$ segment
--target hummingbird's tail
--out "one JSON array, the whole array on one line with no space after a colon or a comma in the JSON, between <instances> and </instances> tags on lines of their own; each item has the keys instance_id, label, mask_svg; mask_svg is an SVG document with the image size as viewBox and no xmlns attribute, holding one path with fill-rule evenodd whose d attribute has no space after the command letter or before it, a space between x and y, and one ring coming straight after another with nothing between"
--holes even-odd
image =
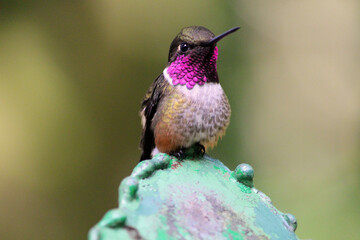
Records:
<instances>
[{"instance_id":1,"label":"hummingbird's tail","mask_svg":"<svg viewBox=\"0 0 360 240\"><path fill-rule=\"evenodd\" d=\"M142 135L140 143L140 147L142 151L141 157L140 158L140 162L147 159L151 159L152 157L152 152L155 147L155 139L153 130L151 128L151 120L145 118L144 126L143 127L142 131ZM145 111L149 109L145 109L142 113L146 115L145 116L147 115L147 111Z\"/></svg>"},{"instance_id":2,"label":"hummingbird's tail","mask_svg":"<svg viewBox=\"0 0 360 240\"><path fill-rule=\"evenodd\" d=\"M152 151L155 147L154 135L152 129L151 131L150 127L147 127L143 133L142 139L140 145L141 150L142 148L142 153L140 158L140 162L147 159L151 159L151 153Z\"/></svg>"}]
</instances>

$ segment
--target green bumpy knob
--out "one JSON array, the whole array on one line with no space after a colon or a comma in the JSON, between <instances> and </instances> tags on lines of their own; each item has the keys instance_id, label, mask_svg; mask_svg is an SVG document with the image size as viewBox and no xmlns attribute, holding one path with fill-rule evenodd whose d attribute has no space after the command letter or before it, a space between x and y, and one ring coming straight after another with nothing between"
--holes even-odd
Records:
<instances>
[{"instance_id":1,"label":"green bumpy knob","mask_svg":"<svg viewBox=\"0 0 360 240\"><path fill-rule=\"evenodd\" d=\"M254 171L252 167L248 164L247 164L244 163L237 166L233 174L236 179L241 183L251 188L254 186L253 181L254 175Z\"/></svg>"},{"instance_id":2,"label":"green bumpy knob","mask_svg":"<svg viewBox=\"0 0 360 240\"><path fill-rule=\"evenodd\" d=\"M295 216L289 213L285 213L283 216L285 221L287 222L288 226L291 231L295 231L297 227L297 220Z\"/></svg>"}]
</instances>

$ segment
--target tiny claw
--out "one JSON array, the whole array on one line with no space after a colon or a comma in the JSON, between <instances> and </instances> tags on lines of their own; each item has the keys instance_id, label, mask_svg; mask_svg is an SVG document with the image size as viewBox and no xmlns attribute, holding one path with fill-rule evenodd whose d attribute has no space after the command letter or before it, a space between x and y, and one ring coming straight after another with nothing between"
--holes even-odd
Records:
<instances>
[{"instance_id":1,"label":"tiny claw","mask_svg":"<svg viewBox=\"0 0 360 240\"><path fill-rule=\"evenodd\" d=\"M176 157L178 160L182 160L185 159L185 154L184 149L180 148L182 149L180 149L177 151L170 152L169 155Z\"/></svg>"}]
</instances>

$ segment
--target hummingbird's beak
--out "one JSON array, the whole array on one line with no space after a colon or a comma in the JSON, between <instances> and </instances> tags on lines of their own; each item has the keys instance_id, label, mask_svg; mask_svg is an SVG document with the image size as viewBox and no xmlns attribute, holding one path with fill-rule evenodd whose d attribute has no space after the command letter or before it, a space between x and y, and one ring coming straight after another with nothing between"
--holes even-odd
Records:
<instances>
[{"instance_id":1,"label":"hummingbird's beak","mask_svg":"<svg viewBox=\"0 0 360 240\"><path fill-rule=\"evenodd\" d=\"M216 36L210 40L210 41L203 44L203 45L207 46L213 44L214 44L219 41L226 36L238 30L239 29L241 28L239 27L235 27L231 29L217 36Z\"/></svg>"}]
</instances>

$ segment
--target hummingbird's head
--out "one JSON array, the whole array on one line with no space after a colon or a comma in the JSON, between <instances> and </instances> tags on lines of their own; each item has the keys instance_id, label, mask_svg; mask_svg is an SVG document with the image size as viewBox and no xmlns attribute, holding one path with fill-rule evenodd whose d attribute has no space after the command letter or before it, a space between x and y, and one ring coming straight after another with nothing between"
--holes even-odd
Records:
<instances>
[{"instance_id":1,"label":"hummingbird's head","mask_svg":"<svg viewBox=\"0 0 360 240\"><path fill-rule=\"evenodd\" d=\"M197 84L202 85L208 82L219 82L216 66L216 63L218 55L218 49L215 44L221 39L231 33L239 29L238 27L233 28L226 32L217 36L216 36L209 30L204 27L199 26L185 27L181 31L174 39L171 44L169 52L168 65L164 72L167 78L171 80L173 85L186 85L188 89L192 89Z\"/></svg>"}]
</instances>

